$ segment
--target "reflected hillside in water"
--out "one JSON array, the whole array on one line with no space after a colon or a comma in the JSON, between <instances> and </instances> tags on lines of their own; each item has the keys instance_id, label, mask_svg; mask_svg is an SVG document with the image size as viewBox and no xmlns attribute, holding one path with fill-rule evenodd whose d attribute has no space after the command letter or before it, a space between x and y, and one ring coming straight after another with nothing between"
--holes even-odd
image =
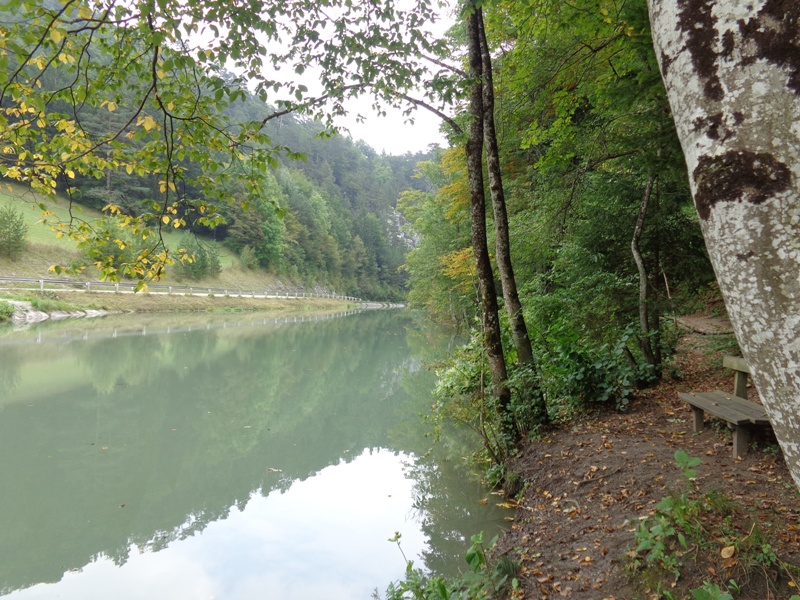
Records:
<instances>
[{"instance_id":1,"label":"reflected hillside in water","mask_svg":"<svg viewBox=\"0 0 800 600\"><path fill-rule=\"evenodd\" d=\"M6 592L60 579L63 574L105 555L118 564L127 562L131 548L155 552L172 542L205 530L208 524L225 518L234 507L242 510L252 496L282 491L329 466L347 462L374 448L421 457L429 446L419 414L429 407L432 375L422 367L423 361L442 354L449 339L409 330L410 322L395 312L378 311L355 315L286 318L245 315L193 319L101 320L33 329L0 339L0 473L5 483L0 494L0 557L0 589ZM446 515L460 514L462 532L428 508L466 495L447 486L463 484L463 473L427 458L416 463L418 507L431 543L431 562L445 564L449 555L464 552L459 540L481 528L487 515L472 496L464 509L447 508Z\"/></svg>"}]
</instances>

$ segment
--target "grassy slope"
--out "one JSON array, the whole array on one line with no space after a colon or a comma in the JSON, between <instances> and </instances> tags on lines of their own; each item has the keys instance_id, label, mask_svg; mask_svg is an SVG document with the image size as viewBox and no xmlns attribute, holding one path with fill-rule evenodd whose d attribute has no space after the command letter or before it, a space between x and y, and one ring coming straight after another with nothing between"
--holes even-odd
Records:
<instances>
[{"instance_id":1,"label":"grassy slope","mask_svg":"<svg viewBox=\"0 0 800 600\"><path fill-rule=\"evenodd\" d=\"M55 264L67 265L73 260L83 258L74 243L66 238L58 238L48 225L42 223L41 209L36 205L41 202L62 221L68 221L70 217L67 200L62 197L45 198L22 187L3 183L0 187L0 205L13 205L22 212L28 227L29 248L25 256L14 262L0 257L0 275L26 277L48 276L48 269ZM219 277L202 281L198 284L213 287L261 287L276 283L276 278L262 271L244 271L238 267L238 258L223 245L210 240L204 242L214 247L220 256L223 272ZM100 212L77 206L73 209L72 216L90 221L99 217ZM165 233L165 241L168 247L177 249L182 233L170 231ZM97 271L90 266L81 279L97 280ZM168 273L161 283L176 284L181 282L173 273Z\"/></svg>"},{"instance_id":2,"label":"grassy slope","mask_svg":"<svg viewBox=\"0 0 800 600\"><path fill-rule=\"evenodd\" d=\"M21 258L13 261L0 256L0 276L31 278L35 277L56 278L48 269L55 264L66 265L84 258L73 242L65 238L57 238L53 231L41 221L41 211L37 204L42 203L60 219L66 221L70 218L67 200L62 197L46 198L32 192L23 187L3 182L0 186L0 206L10 204L22 211L28 226L28 249ZM181 308L191 310L204 310L229 307L252 309L265 308L265 300L249 301L232 298L220 299L171 297L171 299L153 297L133 299L121 294L91 294L85 295L60 291L57 296L75 305L118 310L172 310ZM236 256L229 250L217 242L206 240L208 244L214 245L219 254L223 268L220 276L191 283L200 287L204 286L217 288L262 289L275 286L281 283L276 277L260 270L245 270L240 267ZM72 211L74 217L89 220L99 218L100 212L78 207ZM186 283L177 277L173 268L159 283L180 285ZM169 232L164 236L168 247L176 248L181 236L179 232ZM98 271L90 266L77 279L98 280ZM297 307L297 301L283 302L269 303L269 308ZM304 306L331 307L332 302L303 302Z\"/></svg>"}]
</instances>

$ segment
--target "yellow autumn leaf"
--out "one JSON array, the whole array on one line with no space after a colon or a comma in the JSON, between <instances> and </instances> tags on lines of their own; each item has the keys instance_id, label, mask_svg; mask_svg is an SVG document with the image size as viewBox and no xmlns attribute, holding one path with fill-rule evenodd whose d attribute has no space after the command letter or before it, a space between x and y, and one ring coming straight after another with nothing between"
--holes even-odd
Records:
<instances>
[{"instance_id":1,"label":"yellow autumn leaf","mask_svg":"<svg viewBox=\"0 0 800 600\"><path fill-rule=\"evenodd\" d=\"M157 123L150 115L146 115L140 118L138 124L144 127L145 131L149 131L157 127Z\"/></svg>"},{"instance_id":2,"label":"yellow autumn leaf","mask_svg":"<svg viewBox=\"0 0 800 600\"><path fill-rule=\"evenodd\" d=\"M169 224L170 220L170 217L166 215L163 215L161 219L163 224Z\"/></svg>"},{"instance_id":3,"label":"yellow autumn leaf","mask_svg":"<svg viewBox=\"0 0 800 600\"><path fill-rule=\"evenodd\" d=\"M116 110L117 106L115 102L109 101L107 104L107 109L109 112L113 112Z\"/></svg>"},{"instance_id":4,"label":"yellow autumn leaf","mask_svg":"<svg viewBox=\"0 0 800 600\"><path fill-rule=\"evenodd\" d=\"M63 33L59 30L54 28L55 29L51 29L50 34L51 39L57 44L61 42L64 38L65 37Z\"/></svg>"},{"instance_id":5,"label":"yellow autumn leaf","mask_svg":"<svg viewBox=\"0 0 800 600\"><path fill-rule=\"evenodd\" d=\"M734 555L736 550L734 546L727 546L722 548L721 553L720 553L722 558L730 558Z\"/></svg>"}]
</instances>

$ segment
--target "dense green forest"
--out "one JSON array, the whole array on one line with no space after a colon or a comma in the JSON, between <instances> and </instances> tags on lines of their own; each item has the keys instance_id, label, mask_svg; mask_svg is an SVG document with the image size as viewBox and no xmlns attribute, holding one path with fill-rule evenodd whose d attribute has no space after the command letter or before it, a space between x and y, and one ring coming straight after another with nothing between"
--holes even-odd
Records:
<instances>
[{"instance_id":1,"label":"dense green forest","mask_svg":"<svg viewBox=\"0 0 800 600\"><path fill-rule=\"evenodd\" d=\"M531 7L512 2L484 7L486 40L496 56L493 66L496 127L514 273L534 359L521 361L507 317L502 318L503 353L509 373L510 411L497 407L514 425L505 431L502 423L487 424L485 409L496 401L484 393L482 372L490 370L485 351L486 321L478 321L475 342L455 357L440 379L441 407L480 429L495 459L504 456L510 440L553 419L557 420L597 402L624 409L636 388L658 379L676 338L663 317L689 309L706 295L714 297L715 281L692 202L685 165L654 54L645 2L630 2L611 15L605 10L590 10L589 3L551 7L547 19L531 19ZM407 256L410 281L409 302L441 321L471 329L482 312L480 275L476 271L470 219L470 175L462 148L454 147L419 165L419 173L433 184L433 191L404 191L399 206L420 242ZM486 210L489 249L495 259L496 213ZM530 410L536 404L546 407L544 413Z\"/></svg>"},{"instance_id":2,"label":"dense green forest","mask_svg":"<svg viewBox=\"0 0 800 600\"><path fill-rule=\"evenodd\" d=\"M1 53L0 64L5 76L0 96L6 155L15 159L3 162L2 175L9 180L23 182L40 192L58 191L72 203L103 211L111 218L91 223L55 223L61 234L72 237L106 277L158 278L161 268L172 263L188 277L214 275L215 259L203 245L204 238L221 242L239 255L245 268L259 268L307 288L318 286L375 300L401 300L405 293L406 274L400 269L410 245L395 205L401 190L420 189L424 182L413 177L416 162L432 157L429 152L399 156L379 155L367 145L335 133L320 119L296 109L277 108L247 88L245 80L218 66L196 71L188 83L177 76L189 70L179 49L168 45L156 50L161 81L154 101L170 112L167 122L156 122L157 115L135 91L147 87L153 70L141 58L153 49L131 29L113 26L101 32L76 32L76 41L85 33L93 55L76 55L87 64L83 65L60 50L57 61L27 63L18 53L33 37ZM30 7L29 15L0 10L4 34L66 8L53 2ZM186 230L200 238L186 237L182 247L164 262L161 228ZM66 32L54 34L58 42L72 39ZM27 77L31 87L15 84Z\"/></svg>"},{"instance_id":3,"label":"dense green forest","mask_svg":"<svg viewBox=\"0 0 800 600\"><path fill-rule=\"evenodd\" d=\"M423 183L413 177L415 163L431 155L423 153L400 156L379 155L367 145L342 136L324 136L321 124L289 114L267 124L263 132L276 148L286 148L287 152L276 152L274 160L259 177L260 192L254 195L235 174L227 183L230 200L220 208L221 223L211 227L186 213L187 230L200 236L198 245L187 240L187 246L203 254L202 240L210 238L221 242L240 256L243 267L263 269L307 287L317 286L376 300L399 300L404 297L406 277L400 268L411 242L402 229L403 221L395 207L401 191L419 188ZM110 204L118 206L123 213L138 217L148 210L148 200L158 195L158 177L140 176L119 169L105 173L105 177L77 176L69 182L74 201L100 210ZM264 118L271 110L249 94L226 108L226 117L232 122ZM203 190L185 184L178 194L204 200Z\"/></svg>"},{"instance_id":4,"label":"dense green forest","mask_svg":"<svg viewBox=\"0 0 800 600\"><path fill-rule=\"evenodd\" d=\"M193 262L174 266L188 279L214 275L213 249L203 240L217 240L237 254L244 268L263 269L288 281L309 288L317 287L377 300L400 300L405 296L406 275L400 268L412 242L402 229L403 221L395 206L401 191L421 188L422 182L413 176L415 163L432 155L424 153L397 156L379 155L363 142L355 143L348 137L325 135L321 124L289 114L266 125L263 132L277 150L258 178L259 191L255 194L234 171L225 181L227 201L219 207L219 220L211 226L201 219L201 213L176 208L172 221L182 217L188 234L182 244L195 258ZM119 215L135 218L148 214L159 194L159 176L108 168L103 171L58 178L56 189L75 204L102 211L113 205ZM152 245L151 239L137 240L136 236L112 222L98 239L86 244L87 259L112 254L110 266L118 268ZM110 117L124 130L133 109L121 105L110 113L104 108L85 106L79 112L85 135L98 139L108 130ZM272 111L248 93L225 108L225 118L233 122L263 118ZM191 197L195 202L211 202L202 189L185 182L175 188L178 197ZM182 166L189 171L200 168L187 159ZM125 243L123 247L108 242L119 239Z\"/></svg>"}]
</instances>

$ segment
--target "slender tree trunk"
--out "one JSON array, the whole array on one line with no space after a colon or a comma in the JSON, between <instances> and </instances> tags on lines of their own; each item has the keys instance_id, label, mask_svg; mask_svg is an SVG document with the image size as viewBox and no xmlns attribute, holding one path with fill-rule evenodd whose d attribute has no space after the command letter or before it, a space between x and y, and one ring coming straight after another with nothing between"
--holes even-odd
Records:
<instances>
[{"instance_id":1,"label":"slender tree trunk","mask_svg":"<svg viewBox=\"0 0 800 600\"><path fill-rule=\"evenodd\" d=\"M767 410L794 481L800 487L800 125L800 2L769 0L649 0L654 45L687 164L691 188L706 243L740 347Z\"/></svg>"},{"instance_id":2,"label":"slender tree trunk","mask_svg":"<svg viewBox=\"0 0 800 600\"><path fill-rule=\"evenodd\" d=\"M663 365L662 342L661 300L662 280L659 274L663 273L661 254L661 237L656 227L654 239L654 265L655 273L653 279L651 280L653 297L652 298L650 315L651 330L654 331L652 338L653 342L652 346L656 363L658 367L658 376L661 377L661 366ZM655 181L653 195L653 209L651 213L659 214L660 208L660 191L659 180Z\"/></svg>"},{"instance_id":3,"label":"slender tree trunk","mask_svg":"<svg viewBox=\"0 0 800 600\"><path fill-rule=\"evenodd\" d=\"M532 349L518 293L512 265L506 205L503 187L494 114L494 95L491 57L486 39L481 9L476 9L480 38L480 45L483 79L483 132L490 192L493 206L496 241L496 259L506 307L511 323L512 333L520 364L533 361Z\"/></svg>"},{"instance_id":4,"label":"slender tree trunk","mask_svg":"<svg viewBox=\"0 0 800 600\"><path fill-rule=\"evenodd\" d=\"M482 65L480 52L479 21L480 11L474 10L468 15L467 28L471 87L469 103L471 120L466 147L466 156L470 195L471 225L472 242L479 284L485 341L491 375L494 394L497 398L506 433L516 435L513 421L508 414L511 396L507 383L507 374L502 343L496 291L488 248L486 225L486 212L483 176L483 136Z\"/></svg>"},{"instance_id":5,"label":"slender tree trunk","mask_svg":"<svg viewBox=\"0 0 800 600\"><path fill-rule=\"evenodd\" d=\"M496 247L496 258L506 310L509 316L510 326L519 364L534 368L534 360L532 347L519 296L512 263L507 211L502 179L498 142L495 121L495 105L492 62L485 31L482 9L476 8L482 68L483 90L482 96L483 110L483 132L488 176L494 216ZM534 408L539 423L546 423L548 418L545 400L543 394L533 395L535 404Z\"/></svg>"},{"instance_id":6,"label":"slender tree trunk","mask_svg":"<svg viewBox=\"0 0 800 600\"><path fill-rule=\"evenodd\" d=\"M643 231L648 205L656 177L651 175L648 180L642 200L631 243L632 254L636 263L639 276L639 310L640 332L640 346L646 362L651 365L656 365L656 360L651 343L651 331L648 310L648 277L644 262L639 248L639 244Z\"/></svg>"}]
</instances>

